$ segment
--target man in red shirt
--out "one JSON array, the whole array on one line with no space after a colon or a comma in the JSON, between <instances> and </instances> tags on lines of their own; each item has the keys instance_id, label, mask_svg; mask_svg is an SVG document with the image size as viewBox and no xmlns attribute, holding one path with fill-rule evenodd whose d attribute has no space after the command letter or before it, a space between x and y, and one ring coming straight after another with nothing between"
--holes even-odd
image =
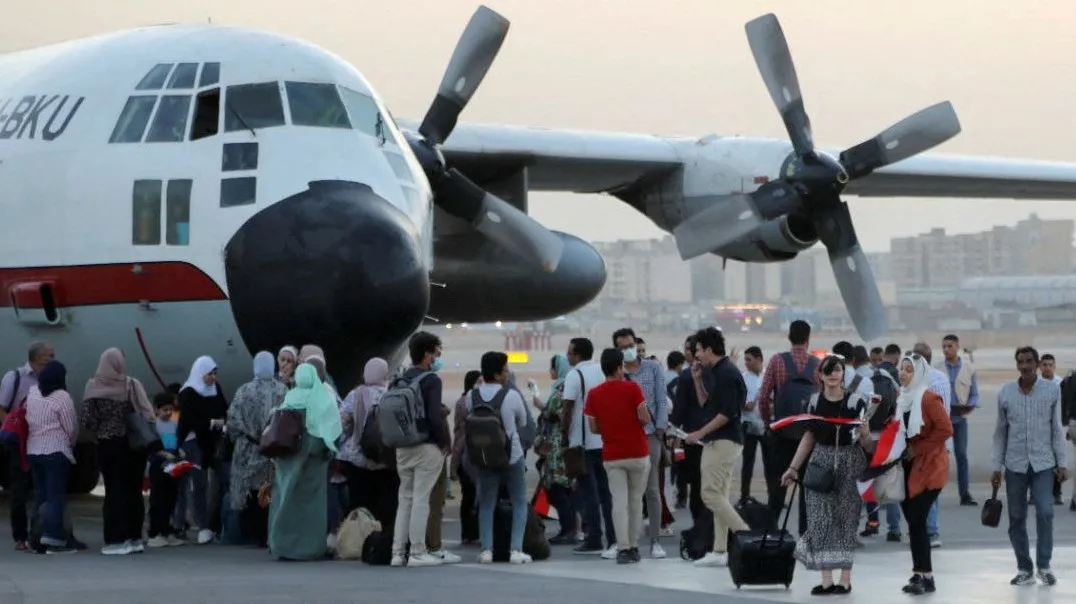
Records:
<instances>
[{"instance_id":1,"label":"man in red shirt","mask_svg":"<svg viewBox=\"0 0 1076 604\"><path fill-rule=\"evenodd\" d=\"M650 423L650 415L647 409L645 396L637 383L624 379L624 357L621 351L610 348L602 352L600 363L606 381L588 392L584 412L591 432L601 435L603 444L602 458L612 496L614 526L618 541L617 564L624 564L641 561L636 541L642 529L642 503L648 480L650 467L649 447L644 427Z\"/></svg>"}]
</instances>

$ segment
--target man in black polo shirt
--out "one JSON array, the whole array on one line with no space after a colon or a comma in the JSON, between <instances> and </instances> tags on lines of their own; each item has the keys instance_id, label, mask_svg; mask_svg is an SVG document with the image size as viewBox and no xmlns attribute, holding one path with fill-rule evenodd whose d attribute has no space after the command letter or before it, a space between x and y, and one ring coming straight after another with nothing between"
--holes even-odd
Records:
<instances>
[{"instance_id":1,"label":"man in black polo shirt","mask_svg":"<svg viewBox=\"0 0 1076 604\"><path fill-rule=\"evenodd\" d=\"M727 566L727 545L728 533L749 530L748 526L738 514L729 500L729 495L735 462L742 455L743 443L741 414L746 401L747 390L741 372L727 356L723 334L717 328L709 327L696 333L696 358L712 375L705 387L703 380L694 380L698 399L703 402L703 417L705 424L699 429L689 434L686 440L690 444L699 443L703 445L701 464L701 492L703 503L714 513L714 551L695 562L695 566Z\"/></svg>"}]
</instances>

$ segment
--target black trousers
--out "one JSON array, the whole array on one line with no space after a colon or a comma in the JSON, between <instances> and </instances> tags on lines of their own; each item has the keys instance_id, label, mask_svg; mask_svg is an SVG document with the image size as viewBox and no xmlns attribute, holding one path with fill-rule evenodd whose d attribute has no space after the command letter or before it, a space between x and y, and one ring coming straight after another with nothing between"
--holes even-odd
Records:
<instances>
[{"instance_id":1,"label":"black trousers","mask_svg":"<svg viewBox=\"0 0 1076 604\"><path fill-rule=\"evenodd\" d=\"M769 477L773 472L769 469L770 461L770 447L768 439L763 435L753 435L745 432L743 445L741 477L741 498L746 498L750 495L751 483L756 462L756 452L761 449L764 476ZM767 478L767 496L769 495L770 483Z\"/></svg>"},{"instance_id":2,"label":"black trousers","mask_svg":"<svg viewBox=\"0 0 1076 604\"><path fill-rule=\"evenodd\" d=\"M389 534L394 533L396 511L398 506L399 477L395 469L371 470L364 469L345 462L341 467L347 480L348 496L348 509L344 515L357 508L366 508L382 524L382 533Z\"/></svg>"},{"instance_id":3,"label":"black trousers","mask_svg":"<svg viewBox=\"0 0 1076 604\"><path fill-rule=\"evenodd\" d=\"M791 464L799 445L800 440L781 437L772 433L763 436L769 443L770 452L769 454L770 462L768 466L764 465L769 493L768 505L776 520L780 522L781 511L784 507L787 494L787 488L780 485L780 477ZM807 515L804 489L798 489L798 534L803 535L807 528Z\"/></svg>"},{"instance_id":4,"label":"black trousers","mask_svg":"<svg viewBox=\"0 0 1076 604\"><path fill-rule=\"evenodd\" d=\"M258 490L250 490L247 495L245 507L239 514L240 531L244 541L254 542L261 548L267 547L269 513L267 508L262 508L258 502Z\"/></svg>"},{"instance_id":5,"label":"black trousers","mask_svg":"<svg viewBox=\"0 0 1076 604\"><path fill-rule=\"evenodd\" d=\"M702 445L691 445L685 443L683 447L685 456L679 471L679 475L684 481L689 498L689 510L694 522L701 514L708 511L701 498L701 475ZM686 495L682 491L681 496Z\"/></svg>"},{"instance_id":6,"label":"black trousers","mask_svg":"<svg viewBox=\"0 0 1076 604\"><path fill-rule=\"evenodd\" d=\"M142 539L145 512L142 494L142 483L146 459L145 453L132 451L126 438L98 440L98 457L105 488L105 494L103 506L103 525L104 541L106 545L121 544L130 540Z\"/></svg>"},{"instance_id":7,"label":"black trousers","mask_svg":"<svg viewBox=\"0 0 1076 604\"><path fill-rule=\"evenodd\" d=\"M900 505L908 526L909 541L913 562L913 573L932 573L930 538L927 528L927 519L931 508L940 494L940 490L927 490L912 498L906 499Z\"/></svg>"},{"instance_id":8,"label":"black trousers","mask_svg":"<svg viewBox=\"0 0 1076 604\"><path fill-rule=\"evenodd\" d=\"M470 474L461 468L458 475L461 492L461 500L459 509L461 530L461 542L479 541L479 533L477 499L476 485Z\"/></svg>"},{"instance_id":9,"label":"black trousers","mask_svg":"<svg viewBox=\"0 0 1076 604\"><path fill-rule=\"evenodd\" d=\"M161 457L155 456L151 459L149 473L150 481L149 514L149 537L168 536L174 532L170 522L176 506L178 491L176 479L165 473L163 469L165 462Z\"/></svg>"},{"instance_id":10,"label":"black trousers","mask_svg":"<svg viewBox=\"0 0 1076 604\"><path fill-rule=\"evenodd\" d=\"M27 511L31 489L31 480L29 470L24 470L21 465L21 452L18 444L14 442L3 442L3 454L8 476L9 484L7 492L10 498L10 520L13 539L16 542L26 542L29 537L29 524Z\"/></svg>"}]
</instances>

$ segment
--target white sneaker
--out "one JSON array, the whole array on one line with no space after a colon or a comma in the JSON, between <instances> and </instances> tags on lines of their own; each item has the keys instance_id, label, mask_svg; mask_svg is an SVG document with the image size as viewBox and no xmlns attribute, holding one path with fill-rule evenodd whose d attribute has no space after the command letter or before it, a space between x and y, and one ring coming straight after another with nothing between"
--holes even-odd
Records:
<instances>
[{"instance_id":1,"label":"white sneaker","mask_svg":"<svg viewBox=\"0 0 1076 604\"><path fill-rule=\"evenodd\" d=\"M145 543L141 540L128 540L127 544L132 554L133 553L143 553L145 550Z\"/></svg>"},{"instance_id":2,"label":"white sneaker","mask_svg":"<svg viewBox=\"0 0 1076 604\"><path fill-rule=\"evenodd\" d=\"M214 535L213 531L207 529L203 529L199 531L197 538L197 542L200 546L212 542Z\"/></svg>"},{"instance_id":3,"label":"white sneaker","mask_svg":"<svg viewBox=\"0 0 1076 604\"><path fill-rule=\"evenodd\" d=\"M328 534L326 540L326 546L329 551L335 552L337 543L337 535L333 534Z\"/></svg>"},{"instance_id":4,"label":"white sneaker","mask_svg":"<svg viewBox=\"0 0 1076 604\"><path fill-rule=\"evenodd\" d=\"M478 563L483 564L493 564L493 555L491 550L482 550L478 557Z\"/></svg>"},{"instance_id":5,"label":"white sneaker","mask_svg":"<svg viewBox=\"0 0 1076 604\"><path fill-rule=\"evenodd\" d=\"M102 546L101 553L104 555L127 555L132 553L129 543L123 543L121 544L114 544Z\"/></svg>"},{"instance_id":6,"label":"white sneaker","mask_svg":"<svg viewBox=\"0 0 1076 604\"><path fill-rule=\"evenodd\" d=\"M444 564L444 561L439 557L427 552L419 554L414 554L409 557L408 566L410 567L437 566Z\"/></svg>"},{"instance_id":7,"label":"white sneaker","mask_svg":"<svg viewBox=\"0 0 1076 604\"><path fill-rule=\"evenodd\" d=\"M667 557L667 555L665 551L659 543L655 541L651 544L650 549L650 557L654 559L663 559Z\"/></svg>"},{"instance_id":8,"label":"white sneaker","mask_svg":"<svg viewBox=\"0 0 1076 604\"><path fill-rule=\"evenodd\" d=\"M696 561L692 564L696 567L727 567L728 563L728 559L727 554L713 552L709 552L702 558Z\"/></svg>"},{"instance_id":9,"label":"white sneaker","mask_svg":"<svg viewBox=\"0 0 1076 604\"><path fill-rule=\"evenodd\" d=\"M173 535L167 537L167 545L171 547L182 546L186 544L185 540L180 538Z\"/></svg>"},{"instance_id":10,"label":"white sneaker","mask_svg":"<svg viewBox=\"0 0 1076 604\"><path fill-rule=\"evenodd\" d=\"M406 559L403 554L395 553L392 556L390 564L391 567L404 567L406 564Z\"/></svg>"},{"instance_id":11,"label":"white sneaker","mask_svg":"<svg viewBox=\"0 0 1076 604\"><path fill-rule=\"evenodd\" d=\"M148 548L154 548L167 547L171 545L169 539L163 536L156 536L149 539L146 544Z\"/></svg>"},{"instance_id":12,"label":"white sneaker","mask_svg":"<svg viewBox=\"0 0 1076 604\"><path fill-rule=\"evenodd\" d=\"M429 551L427 554L440 558L444 564L456 564L462 562L462 558L459 556L449 551L441 549L443 550Z\"/></svg>"},{"instance_id":13,"label":"white sneaker","mask_svg":"<svg viewBox=\"0 0 1076 604\"><path fill-rule=\"evenodd\" d=\"M518 550L514 550L510 552L509 564L524 564L531 563L533 560L531 556Z\"/></svg>"},{"instance_id":14,"label":"white sneaker","mask_svg":"<svg viewBox=\"0 0 1076 604\"><path fill-rule=\"evenodd\" d=\"M675 533L674 529L670 526L660 529L660 533L659 533L661 537L673 537Z\"/></svg>"},{"instance_id":15,"label":"white sneaker","mask_svg":"<svg viewBox=\"0 0 1076 604\"><path fill-rule=\"evenodd\" d=\"M604 550L601 554L601 558L607 560L615 560L617 556L618 552L618 548L615 544Z\"/></svg>"}]
</instances>

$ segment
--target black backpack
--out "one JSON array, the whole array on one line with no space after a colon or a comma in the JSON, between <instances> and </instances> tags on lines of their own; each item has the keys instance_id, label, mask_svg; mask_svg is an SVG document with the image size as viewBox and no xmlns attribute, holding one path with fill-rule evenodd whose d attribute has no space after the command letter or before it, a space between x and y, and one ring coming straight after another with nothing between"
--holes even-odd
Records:
<instances>
[{"instance_id":1,"label":"black backpack","mask_svg":"<svg viewBox=\"0 0 1076 604\"><path fill-rule=\"evenodd\" d=\"M472 391L472 405L465 422L465 445L468 458L473 467L490 470L502 470L509 467L509 458L510 444L501 414L503 403L510 389L506 386L501 388L491 401L487 402L482 399L477 388Z\"/></svg>"},{"instance_id":2,"label":"black backpack","mask_svg":"<svg viewBox=\"0 0 1076 604\"><path fill-rule=\"evenodd\" d=\"M370 461L391 467L395 467L395 449L384 444L381 433L379 419L380 405L373 405L366 417L360 436L359 442L362 449L363 456ZM355 404L362 404L361 400Z\"/></svg>"},{"instance_id":3,"label":"black backpack","mask_svg":"<svg viewBox=\"0 0 1076 604\"><path fill-rule=\"evenodd\" d=\"M819 360L810 355L803 370L799 371L791 353L787 352L780 355L786 367L786 381L782 384L777 386L777 392L775 397L774 416L774 421L804 413L811 396L816 393L818 389L811 378L818 370ZM781 432L792 432L787 429Z\"/></svg>"},{"instance_id":4,"label":"black backpack","mask_svg":"<svg viewBox=\"0 0 1076 604\"><path fill-rule=\"evenodd\" d=\"M881 396L881 401L878 408L869 420L869 428L871 432L880 432L884 429L885 423L895 415L897 399L899 392L897 384L886 370L880 368L875 370L870 379L876 396Z\"/></svg>"}]
</instances>

